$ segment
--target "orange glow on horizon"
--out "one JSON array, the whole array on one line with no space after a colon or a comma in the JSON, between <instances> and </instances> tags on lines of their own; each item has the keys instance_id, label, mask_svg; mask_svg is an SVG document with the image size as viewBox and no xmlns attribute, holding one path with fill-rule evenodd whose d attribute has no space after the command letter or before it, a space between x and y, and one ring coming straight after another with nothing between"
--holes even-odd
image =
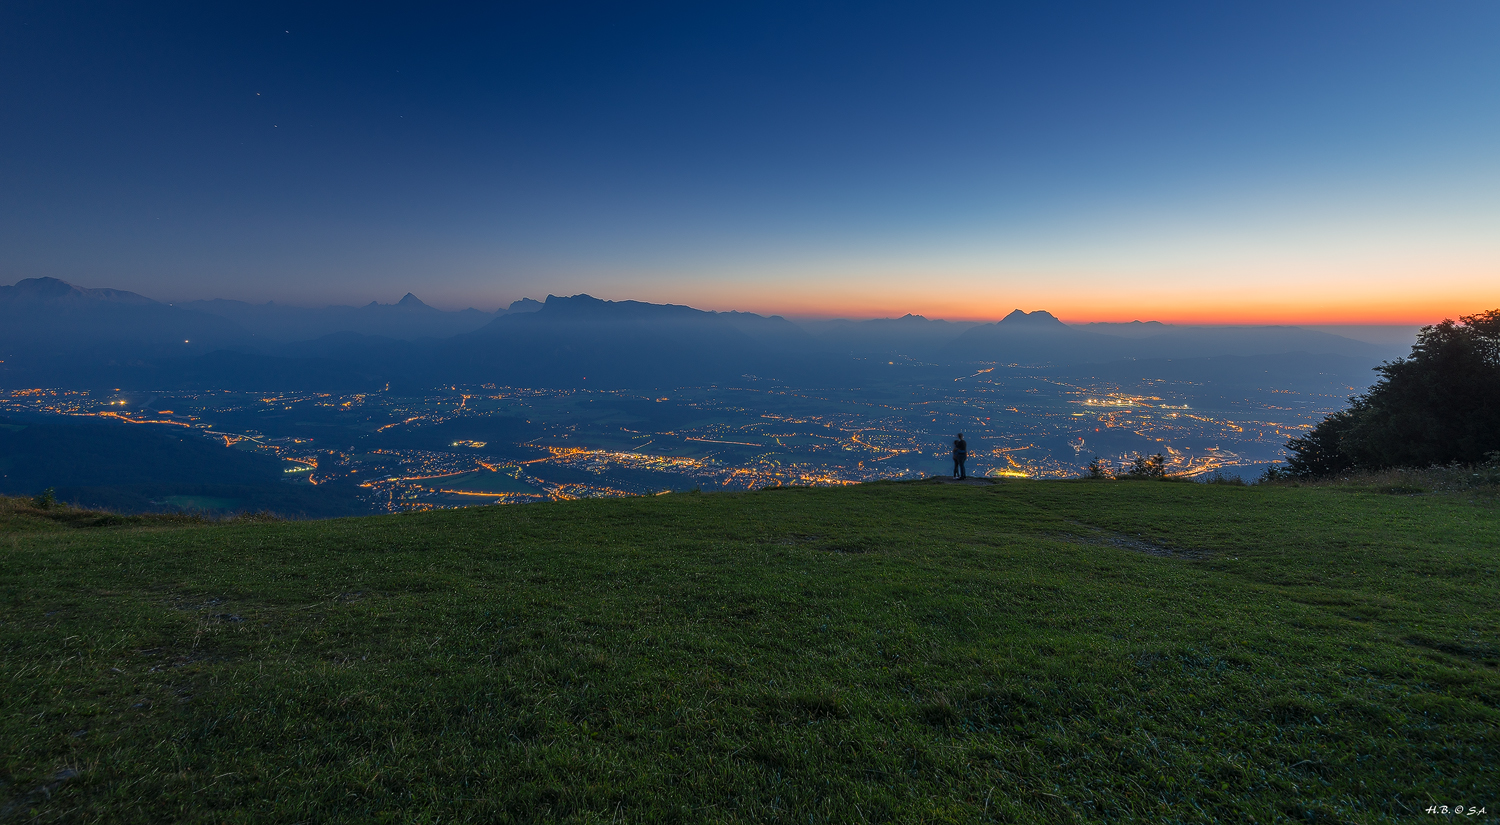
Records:
<instances>
[{"instance_id":1,"label":"orange glow on horizon","mask_svg":"<svg viewBox=\"0 0 1500 825\"><path fill-rule=\"evenodd\" d=\"M1229 305L1214 303L1155 303L1138 299L1113 302L1039 299L1032 297L1016 301L993 300L963 304L945 302L922 305L895 306L885 303L873 304L745 301L713 302L670 301L708 310L749 312L803 319L845 319L898 318L909 313L932 319L988 323L998 321L1018 308L1028 312L1046 310L1067 324L1144 322L1151 321L1182 325L1369 325L1424 326L1500 307L1500 295L1491 300L1378 300L1340 304L1325 301L1303 305L1248 301Z\"/></svg>"},{"instance_id":2,"label":"orange glow on horizon","mask_svg":"<svg viewBox=\"0 0 1500 825\"><path fill-rule=\"evenodd\" d=\"M657 279L629 284L576 281L558 295L588 294L604 300L629 300L685 305L703 310L738 311L805 319L845 319L898 318L907 314L952 321L996 322L1016 310L1046 310L1066 323L1153 321L1180 325L1423 326L1500 307L1500 275L1479 267L1427 274L1376 270L1363 271L1311 272L1288 268L1261 274L1245 271L1099 273L1091 272L986 273L973 271L878 271L867 274L780 273L769 276L695 280Z\"/></svg>"}]
</instances>

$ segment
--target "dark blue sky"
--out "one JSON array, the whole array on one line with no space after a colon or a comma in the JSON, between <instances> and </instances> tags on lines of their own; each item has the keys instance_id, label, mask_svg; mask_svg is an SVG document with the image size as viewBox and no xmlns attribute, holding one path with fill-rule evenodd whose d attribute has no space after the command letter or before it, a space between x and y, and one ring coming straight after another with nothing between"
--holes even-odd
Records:
<instances>
[{"instance_id":1,"label":"dark blue sky","mask_svg":"<svg viewBox=\"0 0 1500 825\"><path fill-rule=\"evenodd\" d=\"M151 7L8 3L0 12L4 128L0 151L0 280L46 275L180 300L216 296L309 303L391 301L410 289L436 305L493 307L523 295L581 292L755 310L866 315L910 311L978 318L1041 305L1080 320L1150 316L1191 319L1418 320L1500 302L1500 3L1223 3L886 6L654 5L377 6L265 5L227 12L212 4Z\"/></svg>"}]
</instances>

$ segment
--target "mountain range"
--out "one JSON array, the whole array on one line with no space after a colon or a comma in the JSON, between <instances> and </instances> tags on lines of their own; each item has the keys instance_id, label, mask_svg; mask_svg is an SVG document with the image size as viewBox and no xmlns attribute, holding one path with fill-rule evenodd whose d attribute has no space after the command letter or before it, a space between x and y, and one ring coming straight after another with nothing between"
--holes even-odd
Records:
<instances>
[{"instance_id":1,"label":"mountain range","mask_svg":"<svg viewBox=\"0 0 1500 825\"><path fill-rule=\"evenodd\" d=\"M423 338L441 338L476 330L507 313L534 311L541 303L524 299L507 308L486 312L471 307L457 312L439 310L424 303L413 294L408 293L395 304L370 303L361 307L345 306L306 308L274 303L257 304L221 299L195 301L182 304L183 308L228 319L258 338L279 342L291 342L344 332L412 340Z\"/></svg>"},{"instance_id":2,"label":"mountain range","mask_svg":"<svg viewBox=\"0 0 1500 825\"><path fill-rule=\"evenodd\" d=\"M892 376L894 371L976 363L1059 367L1134 361L1307 355L1340 357L1365 366L1402 353L1334 334L1288 326L1179 326L1155 322L1067 325L1046 311L1015 311L994 323L950 322L909 315L894 319L793 321L780 316L706 311L678 305L602 300L586 295L524 299L494 312L438 310L408 293L399 303L311 308L217 300L172 305L122 290L82 288L54 278L34 278L0 288L0 386L132 386L142 388L261 388L355 390L393 382L414 388L452 383L486 383L546 387L668 387L763 379L792 383L855 385Z\"/></svg>"}]
</instances>

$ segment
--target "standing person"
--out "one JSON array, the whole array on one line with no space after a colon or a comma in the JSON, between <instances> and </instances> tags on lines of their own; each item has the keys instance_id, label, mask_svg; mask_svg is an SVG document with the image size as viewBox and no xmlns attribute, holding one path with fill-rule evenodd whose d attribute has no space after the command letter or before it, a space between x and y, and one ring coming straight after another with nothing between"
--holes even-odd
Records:
<instances>
[{"instance_id":1,"label":"standing person","mask_svg":"<svg viewBox=\"0 0 1500 825\"><path fill-rule=\"evenodd\" d=\"M960 480L966 479L965 463L967 456L967 445L962 433L958 433L956 439L953 443L954 477Z\"/></svg>"}]
</instances>

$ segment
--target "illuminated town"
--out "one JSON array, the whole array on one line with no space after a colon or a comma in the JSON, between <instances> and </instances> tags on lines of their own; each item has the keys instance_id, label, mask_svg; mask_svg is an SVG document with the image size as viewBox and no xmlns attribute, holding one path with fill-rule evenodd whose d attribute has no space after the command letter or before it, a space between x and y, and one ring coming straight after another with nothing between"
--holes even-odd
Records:
<instances>
[{"instance_id":1,"label":"illuminated town","mask_svg":"<svg viewBox=\"0 0 1500 825\"><path fill-rule=\"evenodd\" d=\"M1317 394L1266 388L1227 401L1198 386L1159 381L1128 387L1050 377L1033 370L990 368L940 386L920 385L817 391L747 380L747 387L682 388L670 391L550 390L487 386L441 388L416 395L391 392L348 394L228 391L185 393L27 389L7 391L0 399L0 414L86 416L134 426L179 429L230 448L278 456L287 484L346 485L375 512L394 512L475 505L658 494L676 491L748 490L781 485L824 486L948 474L952 439L961 431L971 446L970 474L990 478L1063 478L1080 476L1095 457L1107 468L1124 468L1137 456L1162 454L1168 474L1193 479L1218 473L1252 478L1282 455L1282 445L1337 405L1351 388L1336 386Z\"/></svg>"}]
</instances>

